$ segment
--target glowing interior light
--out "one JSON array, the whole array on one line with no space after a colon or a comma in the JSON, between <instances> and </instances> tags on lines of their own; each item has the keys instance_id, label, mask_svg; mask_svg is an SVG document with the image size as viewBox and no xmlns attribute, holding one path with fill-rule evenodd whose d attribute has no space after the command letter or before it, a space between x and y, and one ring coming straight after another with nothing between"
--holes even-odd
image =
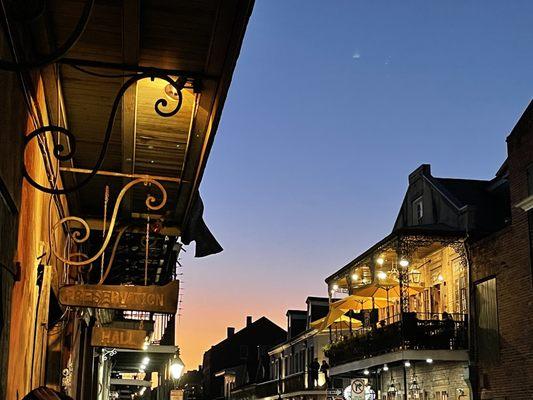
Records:
<instances>
[{"instance_id":1,"label":"glowing interior light","mask_svg":"<svg viewBox=\"0 0 533 400\"><path fill-rule=\"evenodd\" d=\"M368 369L366 369L363 371L364 375L369 375L370 373Z\"/></svg>"},{"instance_id":2,"label":"glowing interior light","mask_svg":"<svg viewBox=\"0 0 533 400\"><path fill-rule=\"evenodd\" d=\"M404 362L404 366L408 368L411 366L410 360L409 362L408 360Z\"/></svg>"},{"instance_id":3,"label":"glowing interior light","mask_svg":"<svg viewBox=\"0 0 533 400\"><path fill-rule=\"evenodd\" d=\"M407 267L409 265L409 261L405 259L401 259L399 262L400 266L405 267Z\"/></svg>"},{"instance_id":4,"label":"glowing interior light","mask_svg":"<svg viewBox=\"0 0 533 400\"><path fill-rule=\"evenodd\" d=\"M150 358L148 357L144 357L142 363L143 365L147 365L150 361Z\"/></svg>"},{"instance_id":5,"label":"glowing interior light","mask_svg":"<svg viewBox=\"0 0 533 400\"><path fill-rule=\"evenodd\" d=\"M388 371L389 369L388 365L386 364L384 364L383 369L383 371Z\"/></svg>"},{"instance_id":6,"label":"glowing interior light","mask_svg":"<svg viewBox=\"0 0 533 400\"><path fill-rule=\"evenodd\" d=\"M377 273L377 277L382 280L387 278L387 274L384 271L380 271Z\"/></svg>"},{"instance_id":7,"label":"glowing interior light","mask_svg":"<svg viewBox=\"0 0 533 400\"><path fill-rule=\"evenodd\" d=\"M184 368L184 364L183 363L179 357L176 357L173 361L170 367L170 372L173 379L179 379L181 376Z\"/></svg>"},{"instance_id":8,"label":"glowing interior light","mask_svg":"<svg viewBox=\"0 0 533 400\"><path fill-rule=\"evenodd\" d=\"M336 284L335 283L332 287L332 289L336 291L337 289L338 291L339 286Z\"/></svg>"},{"instance_id":9,"label":"glowing interior light","mask_svg":"<svg viewBox=\"0 0 533 400\"><path fill-rule=\"evenodd\" d=\"M352 274L352 280L357 281L359 279L359 275L357 273L353 273L355 274Z\"/></svg>"},{"instance_id":10,"label":"glowing interior light","mask_svg":"<svg viewBox=\"0 0 533 400\"><path fill-rule=\"evenodd\" d=\"M428 359L427 357L426 362L430 364L433 363L433 359L429 358Z\"/></svg>"},{"instance_id":11,"label":"glowing interior light","mask_svg":"<svg viewBox=\"0 0 533 400\"><path fill-rule=\"evenodd\" d=\"M382 257L378 257L376 261L378 263L376 264L383 265L384 263L384 258Z\"/></svg>"}]
</instances>

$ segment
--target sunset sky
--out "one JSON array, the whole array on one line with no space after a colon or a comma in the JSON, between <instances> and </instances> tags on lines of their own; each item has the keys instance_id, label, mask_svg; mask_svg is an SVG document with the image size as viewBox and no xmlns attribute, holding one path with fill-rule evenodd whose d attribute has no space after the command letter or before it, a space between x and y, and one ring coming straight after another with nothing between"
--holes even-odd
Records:
<instances>
[{"instance_id":1,"label":"sunset sky","mask_svg":"<svg viewBox=\"0 0 533 400\"><path fill-rule=\"evenodd\" d=\"M184 267L182 316L178 328L178 342L187 369L196 369L205 350L225 337L227 325L242 329L247 315L268 317L285 328L285 310L304 308L307 295L327 295L324 278L390 232L406 188L408 174L422 163L431 163L434 176L491 179L506 157L505 138L531 99L533 91L533 31L531 27L533 1L403 1L399 2L280 0L257 0L248 29L201 189L205 207L205 220L225 250L219 254L201 259L193 258L193 245L181 256Z\"/></svg>"}]
</instances>

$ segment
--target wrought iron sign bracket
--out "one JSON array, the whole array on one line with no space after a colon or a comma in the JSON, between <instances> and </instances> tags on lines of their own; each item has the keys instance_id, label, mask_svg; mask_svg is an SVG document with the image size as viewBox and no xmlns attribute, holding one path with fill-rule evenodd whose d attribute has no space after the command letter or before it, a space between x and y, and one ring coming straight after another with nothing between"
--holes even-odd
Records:
<instances>
[{"instance_id":1,"label":"wrought iron sign bracket","mask_svg":"<svg viewBox=\"0 0 533 400\"><path fill-rule=\"evenodd\" d=\"M32 69L45 67L56 62L65 56L77 43L85 31L94 7L95 0L87 0L75 28L71 34L63 44L50 54L34 61L19 61L15 59L14 61L0 60L0 70L19 72ZM16 20L17 22L30 23L44 14L46 2L45 0L39 0L37 8L28 13L26 2L20 1L11 1L8 6L1 0L0 1L1 11L6 32L13 52L16 54L10 20Z\"/></svg>"},{"instance_id":2,"label":"wrought iron sign bracket","mask_svg":"<svg viewBox=\"0 0 533 400\"><path fill-rule=\"evenodd\" d=\"M87 184L99 171L103 163L108 147L110 141L115 119L123 96L129 87L141 80L146 79L155 80L156 78L164 80L175 89L175 94L177 98L175 106L168 111L164 111L169 104L167 99L161 98L156 101L154 107L155 112L162 117L168 118L174 116L180 110L183 100L183 96L182 91L185 84L185 79L180 79L174 80L170 76L153 71L155 72L145 72L133 75L122 85L115 98L107 123L102 146L95 165L89 173L80 181L75 186L60 189L43 186L37 182L32 178L25 165L23 165L23 175L32 186L43 192L55 195L67 194L78 190ZM24 137L24 147L25 151L31 140L53 132L65 135L68 141L69 149L67 151L62 143L54 143L52 155L58 160L64 162L72 159L76 150L76 140L74 135L69 129L54 125L46 125L35 130Z\"/></svg>"}]
</instances>

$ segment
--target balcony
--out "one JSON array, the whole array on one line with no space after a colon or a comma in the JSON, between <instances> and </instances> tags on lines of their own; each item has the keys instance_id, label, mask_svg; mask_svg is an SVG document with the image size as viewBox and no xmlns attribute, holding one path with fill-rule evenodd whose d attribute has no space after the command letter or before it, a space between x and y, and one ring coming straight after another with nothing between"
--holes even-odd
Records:
<instances>
[{"instance_id":1,"label":"balcony","mask_svg":"<svg viewBox=\"0 0 533 400\"><path fill-rule=\"evenodd\" d=\"M442 320L442 315L415 313L405 313L402 318L391 318L391 321L396 321L384 326L370 329L364 328L354 332L351 336L331 344L325 353L328 358L332 367L343 364L401 350L467 350L468 344L466 314L452 314L453 321Z\"/></svg>"},{"instance_id":2,"label":"balcony","mask_svg":"<svg viewBox=\"0 0 533 400\"><path fill-rule=\"evenodd\" d=\"M279 380L273 380L261 383L256 386L256 394L257 398L277 397L280 394L287 394L296 392L311 391L324 391L325 395L325 386L307 387L306 376L305 372L300 372L288 376Z\"/></svg>"},{"instance_id":3,"label":"balcony","mask_svg":"<svg viewBox=\"0 0 533 400\"><path fill-rule=\"evenodd\" d=\"M278 396L279 380L272 380L270 381L269 381L257 384L256 388L256 397L259 398L264 398Z\"/></svg>"}]
</instances>

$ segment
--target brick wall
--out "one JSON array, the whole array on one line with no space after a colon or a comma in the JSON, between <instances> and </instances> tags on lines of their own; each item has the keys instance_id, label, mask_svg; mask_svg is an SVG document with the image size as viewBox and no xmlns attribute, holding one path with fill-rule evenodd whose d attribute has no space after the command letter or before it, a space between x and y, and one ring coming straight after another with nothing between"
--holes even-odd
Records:
<instances>
[{"instance_id":1,"label":"brick wall","mask_svg":"<svg viewBox=\"0 0 533 400\"><path fill-rule=\"evenodd\" d=\"M508 139L508 162L511 211L512 221L508 227L472 245L471 250L471 279L474 283L492 276L496 277L497 301L500 343L499 349L500 361L493 366L478 360L477 365L479 378L477 398L510 399L517 400L533 399L533 327L533 297L529 230L527 213L514 205L528 196L526 168L533 163L533 102L528 108Z\"/></svg>"}]
</instances>

